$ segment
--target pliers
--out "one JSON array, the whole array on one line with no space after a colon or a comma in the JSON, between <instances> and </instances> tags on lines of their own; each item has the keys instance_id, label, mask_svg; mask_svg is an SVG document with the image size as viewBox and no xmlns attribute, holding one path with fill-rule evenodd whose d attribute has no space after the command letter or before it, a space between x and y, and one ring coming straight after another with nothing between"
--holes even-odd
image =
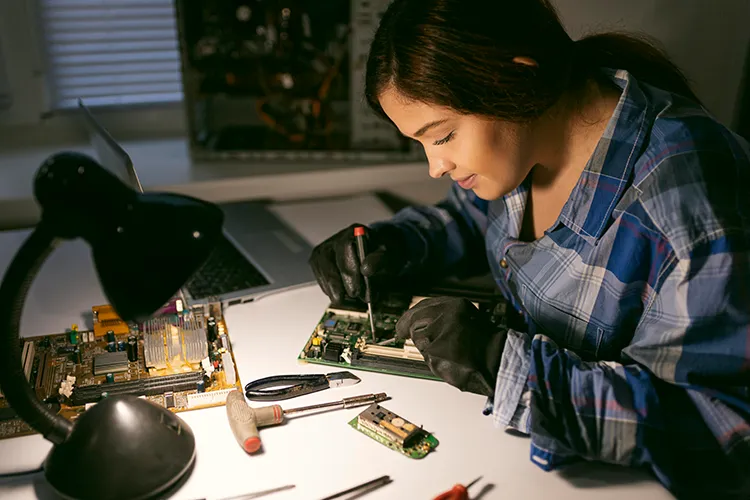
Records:
<instances>
[{"instance_id":1,"label":"pliers","mask_svg":"<svg viewBox=\"0 0 750 500\"><path fill-rule=\"evenodd\" d=\"M284 400L320 391L332 387L337 387L353 385L361 381L358 377L347 371L326 374L302 375L281 375L262 378L246 384L245 391L246 397L250 400L260 401L273 400Z\"/></svg>"}]
</instances>

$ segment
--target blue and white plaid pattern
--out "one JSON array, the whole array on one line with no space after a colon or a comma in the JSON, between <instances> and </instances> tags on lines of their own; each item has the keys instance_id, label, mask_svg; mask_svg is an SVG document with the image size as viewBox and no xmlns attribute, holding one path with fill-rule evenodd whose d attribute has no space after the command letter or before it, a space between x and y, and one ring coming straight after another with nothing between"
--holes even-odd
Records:
<instances>
[{"instance_id":1,"label":"blue and white plaid pattern","mask_svg":"<svg viewBox=\"0 0 750 500\"><path fill-rule=\"evenodd\" d=\"M488 202L454 185L445 201L434 207L411 207L396 214L393 220L409 238L415 258L437 272L471 271L487 261L503 294L526 317L528 332L510 331L497 380L496 393L487 404L498 427L512 427L531 436L531 460L547 471L576 460L594 460L650 469L666 487L678 495L715 497L732 494L750 499L750 149L747 143L713 121L702 108L682 98L638 82L626 71L611 72L612 79L623 91L612 120L555 224L537 242L518 241L529 182L500 199Z\"/></svg>"}]
</instances>

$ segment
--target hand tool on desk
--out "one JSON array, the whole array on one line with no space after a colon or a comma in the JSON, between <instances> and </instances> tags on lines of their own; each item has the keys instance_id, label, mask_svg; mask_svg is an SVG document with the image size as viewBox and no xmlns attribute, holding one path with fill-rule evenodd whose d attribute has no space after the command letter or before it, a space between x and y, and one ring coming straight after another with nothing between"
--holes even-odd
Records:
<instances>
[{"instance_id":1,"label":"hand tool on desk","mask_svg":"<svg viewBox=\"0 0 750 500\"><path fill-rule=\"evenodd\" d=\"M237 496L223 498L222 500L248 500L257 498L281 491L290 489L295 488L295 485L291 484L275 488L255 492Z\"/></svg>"},{"instance_id":2,"label":"hand tool on desk","mask_svg":"<svg viewBox=\"0 0 750 500\"><path fill-rule=\"evenodd\" d=\"M454 485L452 489L440 494L433 499L436 500L469 500L468 489L480 480L483 476L480 476L466 485L466 486L459 484Z\"/></svg>"},{"instance_id":3,"label":"hand tool on desk","mask_svg":"<svg viewBox=\"0 0 750 500\"><path fill-rule=\"evenodd\" d=\"M354 234L357 244L360 266L362 265L366 257L365 240L364 242L365 230L361 225L354 228ZM376 341L375 329L372 306L372 301L371 290L368 277L363 277L366 291L368 312L371 328L372 341Z\"/></svg>"},{"instance_id":4,"label":"hand tool on desk","mask_svg":"<svg viewBox=\"0 0 750 500\"><path fill-rule=\"evenodd\" d=\"M347 371L326 374L294 375L282 375L266 377L245 384L245 394L248 399L257 401L284 400L312 393L326 389L353 385L361 381L358 377Z\"/></svg>"},{"instance_id":5,"label":"hand tool on desk","mask_svg":"<svg viewBox=\"0 0 750 500\"><path fill-rule=\"evenodd\" d=\"M330 500L341 497L349 493L362 492L356 496L358 497L367 492L392 482L391 478L387 474L373 480L363 483L359 485L323 498L322 500Z\"/></svg>"},{"instance_id":6,"label":"hand tool on desk","mask_svg":"<svg viewBox=\"0 0 750 500\"><path fill-rule=\"evenodd\" d=\"M265 496L274 493L290 489L295 488L295 485L291 484L275 488L250 493L231 497L225 497L219 500L248 500ZM199 498L198 500L208 500L205 498Z\"/></svg>"},{"instance_id":7,"label":"hand tool on desk","mask_svg":"<svg viewBox=\"0 0 750 500\"><path fill-rule=\"evenodd\" d=\"M350 408L367 405L388 399L386 393L370 394L347 398L337 401L284 410L278 405L274 405L255 408L250 407L245 400L244 395L239 390L234 390L228 394L226 402L226 410L231 429L239 445L248 453L254 453L261 447L258 428L261 427L279 424L283 421L285 416L326 408Z\"/></svg>"}]
</instances>

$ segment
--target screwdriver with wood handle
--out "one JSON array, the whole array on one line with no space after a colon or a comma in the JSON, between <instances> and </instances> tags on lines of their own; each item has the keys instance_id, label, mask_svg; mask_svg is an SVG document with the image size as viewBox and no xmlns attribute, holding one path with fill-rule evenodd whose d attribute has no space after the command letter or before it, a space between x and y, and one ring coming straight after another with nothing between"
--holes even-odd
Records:
<instances>
[{"instance_id":1,"label":"screwdriver with wood handle","mask_svg":"<svg viewBox=\"0 0 750 500\"><path fill-rule=\"evenodd\" d=\"M253 453L259 450L261 445L258 428L282 423L285 416L310 411L326 408L349 408L367 405L388 399L386 393L370 394L347 398L338 401L284 410L279 404L255 408L248 405L242 392L235 390L228 394L226 402L227 416L234 435L239 445L248 453Z\"/></svg>"}]
</instances>

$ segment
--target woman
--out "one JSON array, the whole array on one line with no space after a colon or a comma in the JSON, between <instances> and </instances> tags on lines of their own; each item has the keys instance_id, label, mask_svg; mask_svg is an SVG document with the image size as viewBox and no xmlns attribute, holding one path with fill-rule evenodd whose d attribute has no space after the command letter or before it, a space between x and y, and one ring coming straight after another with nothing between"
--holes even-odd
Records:
<instances>
[{"instance_id":1,"label":"woman","mask_svg":"<svg viewBox=\"0 0 750 500\"><path fill-rule=\"evenodd\" d=\"M750 147L704 111L681 73L663 54L643 41L623 35L603 34L572 42L547 0L475 2L464 0L395 0L383 17L373 41L367 68L366 95L372 108L425 148L431 177L450 176L455 182L446 201L432 207L411 207L368 229L371 253L359 267L351 229L345 229L316 248L310 261L322 289L336 302L346 295L364 297L363 275L372 277L374 290L407 280L482 273L488 266L504 295L524 318L524 326L496 329L466 300L441 297L423 301L400 319L398 333L412 338L436 374L460 389L486 395L495 423L531 435L531 459L546 471L580 459L647 468L678 497L750 497Z\"/></svg>"}]
</instances>

